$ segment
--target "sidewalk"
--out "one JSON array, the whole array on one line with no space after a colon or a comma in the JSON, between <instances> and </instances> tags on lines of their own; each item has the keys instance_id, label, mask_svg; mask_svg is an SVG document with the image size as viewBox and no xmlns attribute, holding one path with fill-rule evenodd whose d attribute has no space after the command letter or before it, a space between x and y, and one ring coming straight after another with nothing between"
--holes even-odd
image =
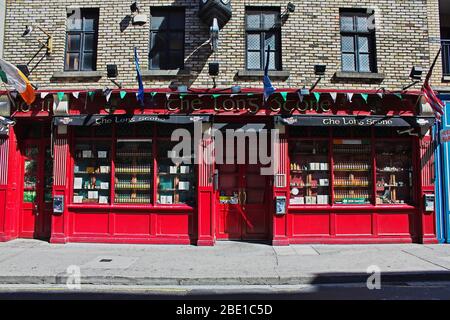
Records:
<instances>
[{"instance_id":1,"label":"sidewalk","mask_svg":"<svg viewBox=\"0 0 450 320\"><path fill-rule=\"evenodd\" d=\"M380 268L383 282L436 281L450 281L450 245L420 245L416 244L400 245L308 245L285 247L272 247L267 245L231 242L218 243L216 247L78 244L55 245L33 240L17 240L7 243L0 243L0 284L65 284L68 276L67 268L74 265L80 267L82 284L101 285L144 285L149 286L170 285L284 285L334 283L365 283L367 278L367 267L374 265Z\"/></svg>"}]
</instances>

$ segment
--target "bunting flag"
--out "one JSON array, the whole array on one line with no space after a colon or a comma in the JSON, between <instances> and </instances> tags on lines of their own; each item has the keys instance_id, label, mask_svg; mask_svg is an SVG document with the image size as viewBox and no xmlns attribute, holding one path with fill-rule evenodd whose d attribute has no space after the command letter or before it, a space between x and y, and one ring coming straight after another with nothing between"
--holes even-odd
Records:
<instances>
[{"instance_id":1,"label":"bunting flag","mask_svg":"<svg viewBox=\"0 0 450 320\"><path fill-rule=\"evenodd\" d=\"M399 93L395 93L394 95L400 99L403 99L403 95Z\"/></svg>"},{"instance_id":2,"label":"bunting flag","mask_svg":"<svg viewBox=\"0 0 450 320\"><path fill-rule=\"evenodd\" d=\"M45 99L47 95L48 97L49 93L50 92L41 92L40 95L41 99Z\"/></svg>"},{"instance_id":3,"label":"bunting flag","mask_svg":"<svg viewBox=\"0 0 450 320\"><path fill-rule=\"evenodd\" d=\"M35 101L36 97L35 95L35 91L27 77L16 67L10 63L0 58L0 79L5 83L11 86L20 93L21 97L28 104L26 105L30 105Z\"/></svg>"},{"instance_id":4,"label":"bunting flag","mask_svg":"<svg viewBox=\"0 0 450 320\"><path fill-rule=\"evenodd\" d=\"M441 52L442 48L440 48L430 69L427 75L424 83L422 87L422 93L428 103L430 104L434 111L436 116L439 120L444 113L445 107L444 103L438 98L435 92L432 88L430 82L433 70L437 62L439 56Z\"/></svg>"},{"instance_id":5,"label":"bunting flag","mask_svg":"<svg viewBox=\"0 0 450 320\"><path fill-rule=\"evenodd\" d=\"M215 99L216 99L222 95L218 94L214 94L211 96Z\"/></svg>"},{"instance_id":6,"label":"bunting flag","mask_svg":"<svg viewBox=\"0 0 450 320\"><path fill-rule=\"evenodd\" d=\"M335 92L331 92L330 95L333 100L334 103L336 103L337 97L337 93Z\"/></svg>"},{"instance_id":7,"label":"bunting flag","mask_svg":"<svg viewBox=\"0 0 450 320\"><path fill-rule=\"evenodd\" d=\"M320 102L321 93L317 92L314 92L314 95L317 102Z\"/></svg>"},{"instance_id":8,"label":"bunting flag","mask_svg":"<svg viewBox=\"0 0 450 320\"><path fill-rule=\"evenodd\" d=\"M286 92L280 92L280 94L282 97L285 103L287 101L287 97L288 93Z\"/></svg>"},{"instance_id":9,"label":"bunting flag","mask_svg":"<svg viewBox=\"0 0 450 320\"><path fill-rule=\"evenodd\" d=\"M304 99L304 97L301 93L301 91L299 91L297 92L299 97L300 103L302 103Z\"/></svg>"},{"instance_id":10,"label":"bunting flag","mask_svg":"<svg viewBox=\"0 0 450 320\"><path fill-rule=\"evenodd\" d=\"M93 100L95 96L95 91L89 91L87 94L91 101L93 101Z\"/></svg>"},{"instance_id":11,"label":"bunting flag","mask_svg":"<svg viewBox=\"0 0 450 320\"><path fill-rule=\"evenodd\" d=\"M377 94L382 100L384 96L384 93L382 92L378 92Z\"/></svg>"},{"instance_id":12,"label":"bunting flag","mask_svg":"<svg viewBox=\"0 0 450 320\"><path fill-rule=\"evenodd\" d=\"M65 94L64 92L58 92L57 95L58 101L63 101Z\"/></svg>"},{"instance_id":13,"label":"bunting flag","mask_svg":"<svg viewBox=\"0 0 450 320\"><path fill-rule=\"evenodd\" d=\"M366 103L368 103L368 99L369 95L364 93L361 93L361 97L365 100Z\"/></svg>"},{"instance_id":14,"label":"bunting flag","mask_svg":"<svg viewBox=\"0 0 450 320\"><path fill-rule=\"evenodd\" d=\"M108 88L107 88L103 90L103 94L106 98L106 100L108 103L111 97L112 93L113 90Z\"/></svg>"},{"instance_id":15,"label":"bunting flag","mask_svg":"<svg viewBox=\"0 0 450 320\"><path fill-rule=\"evenodd\" d=\"M351 93L347 93L347 97L349 102L352 102L353 96L355 94Z\"/></svg>"},{"instance_id":16,"label":"bunting flag","mask_svg":"<svg viewBox=\"0 0 450 320\"><path fill-rule=\"evenodd\" d=\"M123 100L125 97L127 93L126 91L120 91L120 95L119 93L121 99Z\"/></svg>"},{"instance_id":17,"label":"bunting flag","mask_svg":"<svg viewBox=\"0 0 450 320\"><path fill-rule=\"evenodd\" d=\"M157 92L151 92L151 97L154 98L157 94Z\"/></svg>"},{"instance_id":18,"label":"bunting flag","mask_svg":"<svg viewBox=\"0 0 450 320\"><path fill-rule=\"evenodd\" d=\"M265 68L263 81L264 87L264 101L267 101L272 94L276 91L276 88L272 85L268 72L269 74L270 54L270 45L268 48L267 55L267 59Z\"/></svg>"},{"instance_id":19,"label":"bunting flag","mask_svg":"<svg viewBox=\"0 0 450 320\"><path fill-rule=\"evenodd\" d=\"M72 96L76 98L77 100L79 97L80 92L72 92Z\"/></svg>"},{"instance_id":20,"label":"bunting flag","mask_svg":"<svg viewBox=\"0 0 450 320\"><path fill-rule=\"evenodd\" d=\"M141 105L145 105L144 104L145 95L143 82L140 68L138 55L136 46L134 49L135 63L139 88L137 95L137 98Z\"/></svg>"}]
</instances>

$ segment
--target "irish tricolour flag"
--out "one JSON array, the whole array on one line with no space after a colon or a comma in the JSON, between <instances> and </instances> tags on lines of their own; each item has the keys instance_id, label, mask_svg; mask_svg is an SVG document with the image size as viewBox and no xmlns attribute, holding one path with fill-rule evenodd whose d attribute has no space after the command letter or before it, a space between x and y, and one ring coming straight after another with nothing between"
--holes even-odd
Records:
<instances>
[{"instance_id":1,"label":"irish tricolour flag","mask_svg":"<svg viewBox=\"0 0 450 320\"><path fill-rule=\"evenodd\" d=\"M35 99L35 92L29 81L25 75L16 67L10 63L0 58L0 79L5 83L11 86L19 92L23 100L29 105L33 103Z\"/></svg>"}]
</instances>

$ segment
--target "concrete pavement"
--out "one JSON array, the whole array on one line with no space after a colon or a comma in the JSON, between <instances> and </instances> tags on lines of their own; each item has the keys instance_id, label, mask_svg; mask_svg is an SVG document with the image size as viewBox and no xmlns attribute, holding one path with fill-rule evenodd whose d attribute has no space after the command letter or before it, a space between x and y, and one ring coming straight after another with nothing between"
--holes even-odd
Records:
<instances>
[{"instance_id":1,"label":"concrete pavement","mask_svg":"<svg viewBox=\"0 0 450 320\"><path fill-rule=\"evenodd\" d=\"M215 247L82 244L53 245L45 242L30 240L18 240L6 243L0 243L0 284L65 284L74 271L79 268L82 284L91 285L167 286L180 285L290 285L336 283L365 283L368 277L367 270L372 265L381 270L382 282L389 283L415 281L450 281L450 245L421 245L417 244L395 245L307 245L284 247L273 247L261 244L230 242L219 243Z\"/></svg>"}]
</instances>

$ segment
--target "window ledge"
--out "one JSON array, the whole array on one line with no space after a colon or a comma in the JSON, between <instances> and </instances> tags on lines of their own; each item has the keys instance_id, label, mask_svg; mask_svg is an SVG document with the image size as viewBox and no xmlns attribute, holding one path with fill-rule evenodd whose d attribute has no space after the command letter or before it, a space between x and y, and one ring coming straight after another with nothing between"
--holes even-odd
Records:
<instances>
[{"instance_id":1,"label":"window ledge","mask_svg":"<svg viewBox=\"0 0 450 320\"><path fill-rule=\"evenodd\" d=\"M142 71L142 76L145 77L168 77L185 76L189 77L194 75L191 71L190 69L175 69L173 70L146 70Z\"/></svg>"},{"instance_id":2,"label":"window ledge","mask_svg":"<svg viewBox=\"0 0 450 320\"><path fill-rule=\"evenodd\" d=\"M385 75L380 73L362 72L336 72L334 76L337 79L345 79L366 80L370 80L383 81L385 77Z\"/></svg>"},{"instance_id":3,"label":"window ledge","mask_svg":"<svg viewBox=\"0 0 450 320\"><path fill-rule=\"evenodd\" d=\"M450 75L444 75L442 81L445 82L450 82Z\"/></svg>"},{"instance_id":4,"label":"window ledge","mask_svg":"<svg viewBox=\"0 0 450 320\"><path fill-rule=\"evenodd\" d=\"M237 72L237 76L240 77L257 77L259 78L264 76L264 71L262 70L247 70L243 69L245 70L240 70ZM290 75L290 71L269 71L269 77L274 78L281 78L288 79Z\"/></svg>"},{"instance_id":5,"label":"window ledge","mask_svg":"<svg viewBox=\"0 0 450 320\"><path fill-rule=\"evenodd\" d=\"M98 71L66 71L62 72L57 72L53 73L52 78L58 80L68 79L83 80L93 81L94 80L98 80L103 77L102 76L102 72Z\"/></svg>"}]
</instances>

